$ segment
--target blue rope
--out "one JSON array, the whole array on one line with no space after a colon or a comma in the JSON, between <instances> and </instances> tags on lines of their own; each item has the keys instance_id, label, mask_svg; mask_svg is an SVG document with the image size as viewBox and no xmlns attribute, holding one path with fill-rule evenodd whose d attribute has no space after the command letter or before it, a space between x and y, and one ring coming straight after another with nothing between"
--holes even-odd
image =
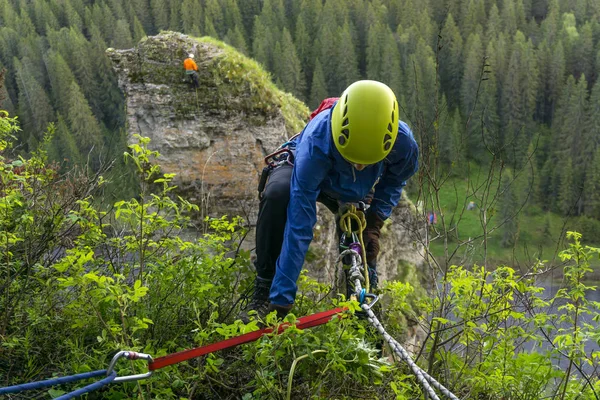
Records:
<instances>
[{"instance_id":1,"label":"blue rope","mask_svg":"<svg viewBox=\"0 0 600 400\"><path fill-rule=\"evenodd\" d=\"M27 390L39 389L56 385L66 383L74 382L80 380L99 376L106 375L107 370L99 370L90 372L78 374L70 376L62 377L29 383L0 388L0 394L16 393Z\"/></svg>"},{"instance_id":2,"label":"blue rope","mask_svg":"<svg viewBox=\"0 0 600 400\"><path fill-rule=\"evenodd\" d=\"M54 400L67 400L72 399L81 395L101 388L106 385L110 383L116 378L117 374L114 370L109 376L101 380L67 394L59 397Z\"/></svg>"}]
</instances>

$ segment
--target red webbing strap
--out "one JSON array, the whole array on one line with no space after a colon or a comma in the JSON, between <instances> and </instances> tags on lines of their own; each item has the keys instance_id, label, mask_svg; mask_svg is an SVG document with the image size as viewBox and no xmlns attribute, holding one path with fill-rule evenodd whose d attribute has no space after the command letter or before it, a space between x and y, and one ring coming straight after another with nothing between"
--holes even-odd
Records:
<instances>
[{"instance_id":1,"label":"red webbing strap","mask_svg":"<svg viewBox=\"0 0 600 400\"><path fill-rule=\"evenodd\" d=\"M245 334L215 343L196 348L183 351L160 357L149 363L148 369L152 371L197 357L257 340L264 335L272 333L273 328L263 328L263 329ZM338 308L322 312L299 318L296 323L297 329L304 329L313 327L324 324L331 320L338 314L348 310L345 308ZM279 326L278 333L283 332L290 324L283 324Z\"/></svg>"}]
</instances>

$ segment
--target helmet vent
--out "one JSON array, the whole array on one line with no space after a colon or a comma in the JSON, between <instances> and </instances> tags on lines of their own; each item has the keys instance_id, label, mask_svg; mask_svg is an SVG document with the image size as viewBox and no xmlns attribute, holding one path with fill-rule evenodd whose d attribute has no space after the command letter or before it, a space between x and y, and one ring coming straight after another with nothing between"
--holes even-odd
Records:
<instances>
[{"instance_id":1,"label":"helmet vent","mask_svg":"<svg viewBox=\"0 0 600 400\"><path fill-rule=\"evenodd\" d=\"M392 111L391 118L392 124L394 121L395 115L394 111Z\"/></svg>"},{"instance_id":2,"label":"helmet vent","mask_svg":"<svg viewBox=\"0 0 600 400\"><path fill-rule=\"evenodd\" d=\"M384 142L387 142L391 140L393 138L388 134L386 134L384 138Z\"/></svg>"},{"instance_id":3,"label":"helmet vent","mask_svg":"<svg viewBox=\"0 0 600 400\"><path fill-rule=\"evenodd\" d=\"M392 127L391 123L389 123L387 128L390 133L392 133Z\"/></svg>"},{"instance_id":4,"label":"helmet vent","mask_svg":"<svg viewBox=\"0 0 600 400\"><path fill-rule=\"evenodd\" d=\"M343 146L345 144L347 139L346 138L344 135L340 135L338 138L338 140L339 144Z\"/></svg>"},{"instance_id":5,"label":"helmet vent","mask_svg":"<svg viewBox=\"0 0 600 400\"><path fill-rule=\"evenodd\" d=\"M340 132L347 138L349 138L349 129L344 129Z\"/></svg>"},{"instance_id":6,"label":"helmet vent","mask_svg":"<svg viewBox=\"0 0 600 400\"><path fill-rule=\"evenodd\" d=\"M342 123L342 127L344 127L348 126L349 122L347 117Z\"/></svg>"},{"instance_id":7,"label":"helmet vent","mask_svg":"<svg viewBox=\"0 0 600 400\"><path fill-rule=\"evenodd\" d=\"M347 104L348 100L348 95L347 93L344 99L344 104Z\"/></svg>"},{"instance_id":8,"label":"helmet vent","mask_svg":"<svg viewBox=\"0 0 600 400\"><path fill-rule=\"evenodd\" d=\"M391 142L386 142L384 146L385 151L388 151L389 150L391 146Z\"/></svg>"},{"instance_id":9,"label":"helmet vent","mask_svg":"<svg viewBox=\"0 0 600 400\"><path fill-rule=\"evenodd\" d=\"M343 117L345 117L347 113L348 109L347 105L344 109Z\"/></svg>"}]
</instances>

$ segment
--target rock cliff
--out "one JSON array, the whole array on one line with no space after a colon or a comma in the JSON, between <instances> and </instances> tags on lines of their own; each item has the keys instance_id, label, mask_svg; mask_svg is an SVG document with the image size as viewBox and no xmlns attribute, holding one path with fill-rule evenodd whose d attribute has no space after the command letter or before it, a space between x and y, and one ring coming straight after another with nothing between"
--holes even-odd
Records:
<instances>
[{"instance_id":1,"label":"rock cliff","mask_svg":"<svg viewBox=\"0 0 600 400\"><path fill-rule=\"evenodd\" d=\"M177 174L177 184L182 195L202 206L203 213L213 215L225 213L243 215L251 224L255 223L258 203L256 189L258 177L263 165L263 158L291 136L301 130L310 112L303 103L276 88L268 75L258 64L218 41L208 38L193 38L177 33L168 32L142 40L134 50L107 50L118 76L119 84L126 97L127 128L130 135L137 134L151 138L151 148L161 153L160 162L164 172ZM394 211L391 224L384 229L380 262L380 274L382 278L405 278L423 264L423 250L413 238L415 230L424 228L423 224L418 223L411 202L405 199ZM320 207L318 224L315 229L315 239L309 253L307 265L313 276L328 283L334 279L337 241L333 218L324 207ZM187 82L182 69L182 62L190 52L194 52L199 71L199 89L193 90ZM253 239L249 238L248 247L253 247Z\"/></svg>"}]
</instances>

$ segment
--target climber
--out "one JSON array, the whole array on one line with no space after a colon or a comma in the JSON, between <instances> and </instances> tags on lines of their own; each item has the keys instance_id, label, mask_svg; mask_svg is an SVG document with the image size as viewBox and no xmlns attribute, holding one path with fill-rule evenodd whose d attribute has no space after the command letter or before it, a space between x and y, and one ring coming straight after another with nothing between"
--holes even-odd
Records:
<instances>
[{"instance_id":1,"label":"climber","mask_svg":"<svg viewBox=\"0 0 600 400\"><path fill-rule=\"evenodd\" d=\"M252 309L261 320L269 311L276 311L279 317L285 316L293 306L297 289L297 283L307 250L313 237L312 230L316 222L316 201L320 202L335 214L344 203L362 201L371 192L370 207L366 213L367 225L363 235L372 286L377 286L376 262L379 251L380 230L399 200L407 179L416 172L418 165L418 146L408 125L399 120L398 103L392 90L384 84L376 81L365 80L352 83L338 100L327 99L299 135L289 142L296 149L293 166L286 162L271 170L260 201L256 232L256 270L255 289L250 304L238 315L246 324L252 316Z\"/></svg>"},{"instance_id":2,"label":"climber","mask_svg":"<svg viewBox=\"0 0 600 400\"><path fill-rule=\"evenodd\" d=\"M191 83L194 88L199 88L198 75L198 69L197 65L194 60L194 54L190 53L187 59L184 60L184 66L186 74L189 78Z\"/></svg>"}]
</instances>

